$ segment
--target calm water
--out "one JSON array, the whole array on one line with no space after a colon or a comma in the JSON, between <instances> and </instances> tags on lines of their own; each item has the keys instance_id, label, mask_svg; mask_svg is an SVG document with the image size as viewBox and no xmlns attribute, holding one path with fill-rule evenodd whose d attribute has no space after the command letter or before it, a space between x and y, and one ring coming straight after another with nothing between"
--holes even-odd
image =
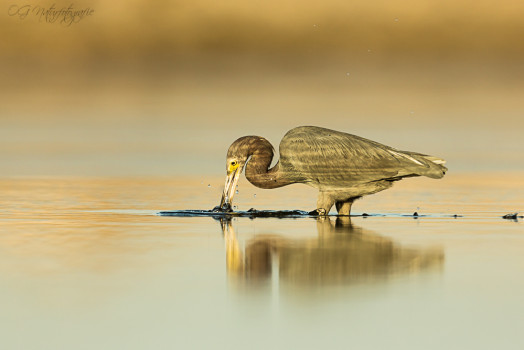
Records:
<instances>
[{"instance_id":1,"label":"calm water","mask_svg":"<svg viewBox=\"0 0 524 350\"><path fill-rule=\"evenodd\" d=\"M221 222L208 217L180 218L154 215L162 209L211 209L219 200L223 178L3 178L0 183L2 193L0 219L0 348L5 349L186 349L190 348L375 349L520 349L524 347L524 223L501 219L502 214L523 210L524 175L516 174L451 174L442 180L407 179L392 189L356 202L353 211L386 215L371 217L313 219L240 218ZM315 190L298 185L270 191L257 190L242 178L236 200L239 209L312 209L316 199ZM406 216L416 211L425 216L416 219Z\"/></svg>"}]
</instances>

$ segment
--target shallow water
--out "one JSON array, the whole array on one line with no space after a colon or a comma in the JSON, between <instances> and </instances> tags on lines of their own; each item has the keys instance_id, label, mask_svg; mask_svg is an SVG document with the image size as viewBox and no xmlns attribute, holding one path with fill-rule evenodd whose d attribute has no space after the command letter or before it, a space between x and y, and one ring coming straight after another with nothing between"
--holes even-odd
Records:
<instances>
[{"instance_id":1,"label":"shallow water","mask_svg":"<svg viewBox=\"0 0 524 350\"><path fill-rule=\"evenodd\" d=\"M248 218L174 217L157 215L161 210L210 209L219 202L223 178L5 178L0 181L2 194L0 218L0 324L2 349L42 349L261 348L445 349L519 349L523 347L524 301L524 223L501 218L504 214L523 210L524 174L451 174L442 180L410 179L400 182L394 188L358 201L353 208L355 214L369 213L377 216L344 218ZM237 210L312 210L316 199L314 189L298 185L267 191L256 189L242 179L236 199ZM421 217L409 216L416 210Z\"/></svg>"}]
</instances>

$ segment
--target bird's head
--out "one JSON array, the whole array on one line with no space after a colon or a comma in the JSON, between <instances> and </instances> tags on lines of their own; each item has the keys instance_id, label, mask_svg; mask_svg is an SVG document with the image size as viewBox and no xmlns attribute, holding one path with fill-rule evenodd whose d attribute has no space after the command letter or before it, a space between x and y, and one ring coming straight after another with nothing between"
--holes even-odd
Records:
<instances>
[{"instance_id":1,"label":"bird's head","mask_svg":"<svg viewBox=\"0 0 524 350\"><path fill-rule=\"evenodd\" d=\"M226 159L226 177L224 189L220 205L218 209L222 211L231 211L233 198L236 191L237 184L243 169L249 158L254 153L252 152L254 143L253 141L254 137L250 136L246 136L238 139L229 147Z\"/></svg>"}]
</instances>

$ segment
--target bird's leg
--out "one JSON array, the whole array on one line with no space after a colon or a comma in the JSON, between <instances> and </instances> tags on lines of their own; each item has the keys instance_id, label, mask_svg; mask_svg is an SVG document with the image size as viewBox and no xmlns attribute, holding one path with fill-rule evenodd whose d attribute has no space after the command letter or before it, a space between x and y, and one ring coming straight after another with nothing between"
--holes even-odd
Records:
<instances>
[{"instance_id":1,"label":"bird's leg","mask_svg":"<svg viewBox=\"0 0 524 350\"><path fill-rule=\"evenodd\" d=\"M353 200L348 200L348 201L341 202L343 201L338 201L335 203L337 211L339 216L348 216L350 215L351 207L353 203Z\"/></svg>"},{"instance_id":2,"label":"bird's leg","mask_svg":"<svg viewBox=\"0 0 524 350\"><path fill-rule=\"evenodd\" d=\"M318 209L313 210L308 213L310 215L322 217L322 216L326 216L327 214L323 208L316 208Z\"/></svg>"},{"instance_id":3,"label":"bird's leg","mask_svg":"<svg viewBox=\"0 0 524 350\"><path fill-rule=\"evenodd\" d=\"M318 196L317 203L317 209L310 212L310 214L315 215L323 216L328 215L330 210L334 204L335 202L334 198L327 192L320 191Z\"/></svg>"}]
</instances>

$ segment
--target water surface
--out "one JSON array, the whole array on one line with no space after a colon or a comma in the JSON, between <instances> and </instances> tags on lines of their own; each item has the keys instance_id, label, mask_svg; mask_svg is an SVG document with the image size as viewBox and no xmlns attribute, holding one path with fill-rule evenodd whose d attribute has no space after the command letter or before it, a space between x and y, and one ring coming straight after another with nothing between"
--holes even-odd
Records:
<instances>
[{"instance_id":1,"label":"water surface","mask_svg":"<svg viewBox=\"0 0 524 350\"><path fill-rule=\"evenodd\" d=\"M211 209L219 200L223 178L48 178L38 177L0 179L2 194L0 218L0 326L2 333L0 344L3 349L45 349L256 348L340 348L375 349L379 348L462 349L523 348L524 338L521 331L524 320L524 227L521 221L504 220L501 215L521 209L524 187L522 174L451 174L439 182L427 179L407 179L390 190L366 198L354 204L354 214L369 213L381 216L342 218L236 218L221 221L210 217L169 217L156 215L160 210ZM314 190L298 185L275 190L258 190L242 179L236 199L237 209L312 210L316 199ZM415 211L426 216L416 218L405 216Z\"/></svg>"}]
</instances>

